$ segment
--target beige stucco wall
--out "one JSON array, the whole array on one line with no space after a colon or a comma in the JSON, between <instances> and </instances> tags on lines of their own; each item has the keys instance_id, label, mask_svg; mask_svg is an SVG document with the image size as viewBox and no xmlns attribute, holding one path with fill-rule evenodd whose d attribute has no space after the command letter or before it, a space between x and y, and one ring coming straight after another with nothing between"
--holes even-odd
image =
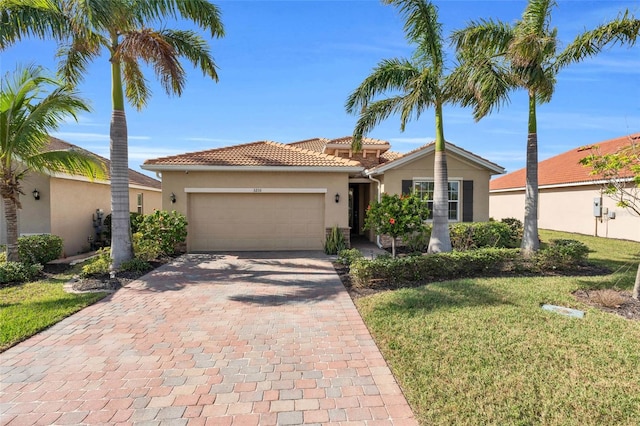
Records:
<instances>
[{"instance_id":1,"label":"beige stucco wall","mask_svg":"<svg viewBox=\"0 0 640 426\"><path fill-rule=\"evenodd\" d=\"M474 200L473 221L487 221L489 218L489 182L491 175L488 170L477 166L454 155L455 154L447 153L447 167L449 180L458 180L461 182L460 187L460 201L462 204L462 180L473 180L474 184ZM399 194L402 190L402 180L412 180L418 178L433 178L434 156L435 155L431 154L402 165L391 170L386 171L382 177L378 177L383 181L383 192L391 194Z\"/></svg>"},{"instance_id":2,"label":"beige stucco wall","mask_svg":"<svg viewBox=\"0 0 640 426\"><path fill-rule=\"evenodd\" d=\"M49 177L39 174L28 174L23 181L22 184L24 195L20 195L20 201L23 207L18 212L18 229L19 235L27 234L50 233L50 206L51 200L49 186ZM6 225L4 213L4 204L0 198L0 244L6 244ZM40 192L40 200L35 200L32 193L35 188Z\"/></svg>"},{"instance_id":3,"label":"beige stucco wall","mask_svg":"<svg viewBox=\"0 0 640 426\"><path fill-rule=\"evenodd\" d=\"M155 210L162 210L162 192L159 190L155 190L145 189L141 187L130 187L129 194L129 203L131 212L138 212L137 195L143 193L143 209L142 214L151 214Z\"/></svg>"},{"instance_id":4,"label":"beige stucco wall","mask_svg":"<svg viewBox=\"0 0 640 426\"><path fill-rule=\"evenodd\" d=\"M603 215L602 219L596 219L593 215L593 199L600 196L600 185L571 187L548 189L541 189L539 197L539 217L538 224L539 228L563 231L610 238L640 241L640 218L632 215L629 211L616 206L615 201L606 196L602 197L603 207L616 214L616 219L608 219ZM498 220L507 217L513 217L524 220L524 190L515 192L490 193L490 212L492 217Z\"/></svg>"},{"instance_id":5,"label":"beige stucco wall","mask_svg":"<svg viewBox=\"0 0 640 426\"><path fill-rule=\"evenodd\" d=\"M162 206L164 210L176 210L189 217L186 188L322 188L326 188L325 201L325 226L329 228L335 226L348 227L348 174L340 172L249 172L241 171L231 172L227 171L223 172L216 171L212 172L166 172L162 173ZM168 198L171 193L176 194L176 203L172 204ZM336 203L334 199L336 193L340 194L340 202ZM256 214L260 214L259 210Z\"/></svg>"}]
</instances>

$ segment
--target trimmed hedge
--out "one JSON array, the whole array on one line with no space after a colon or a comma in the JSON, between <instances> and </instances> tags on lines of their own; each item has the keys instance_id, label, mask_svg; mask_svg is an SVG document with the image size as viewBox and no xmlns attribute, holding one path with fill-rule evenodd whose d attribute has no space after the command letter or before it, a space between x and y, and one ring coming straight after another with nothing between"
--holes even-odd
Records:
<instances>
[{"instance_id":1,"label":"trimmed hedge","mask_svg":"<svg viewBox=\"0 0 640 426\"><path fill-rule=\"evenodd\" d=\"M18 254L21 262L29 265L38 264L45 264L61 257L63 250L63 240L59 236L47 234L34 235L24 236L18 238Z\"/></svg>"},{"instance_id":2,"label":"trimmed hedge","mask_svg":"<svg viewBox=\"0 0 640 426\"><path fill-rule=\"evenodd\" d=\"M25 282L34 280L40 273L42 269L42 265L38 264L27 265L27 264L19 262L5 262L0 264L0 284Z\"/></svg>"},{"instance_id":3,"label":"trimmed hedge","mask_svg":"<svg viewBox=\"0 0 640 426\"><path fill-rule=\"evenodd\" d=\"M468 250L488 247L505 248L514 248L518 242L512 238L513 233L511 228L508 224L501 222L493 222L456 223L450 225L450 235L452 246L457 251Z\"/></svg>"}]
</instances>

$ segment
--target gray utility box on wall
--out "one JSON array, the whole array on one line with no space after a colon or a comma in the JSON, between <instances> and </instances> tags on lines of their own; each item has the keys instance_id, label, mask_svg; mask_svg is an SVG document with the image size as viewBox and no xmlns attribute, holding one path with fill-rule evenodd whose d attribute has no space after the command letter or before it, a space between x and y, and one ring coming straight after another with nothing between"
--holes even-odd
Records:
<instances>
[{"instance_id":1,"label":"gray utility box on wall","mask_svg":"<svg viewBox=\"0 0 640 426\"><path fill-rule=\"evenodd\" d=\"M602 199L599 197L597 197L593 199L593 215L596 217L601 217L602 215Z\"/></svg>"}]
</instances>

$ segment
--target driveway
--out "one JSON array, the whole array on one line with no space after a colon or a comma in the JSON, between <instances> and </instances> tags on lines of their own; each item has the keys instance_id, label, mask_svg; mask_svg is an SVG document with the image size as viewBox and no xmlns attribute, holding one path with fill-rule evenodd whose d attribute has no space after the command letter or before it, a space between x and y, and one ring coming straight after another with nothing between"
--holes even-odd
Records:
<instances>
[{"instance_id":1,"label":"driveway","mask_svg":"<svg viewBox=\"0 0 640 426\"><path fill-rule=\"evenodd\" d=\"M121 423L126 424L204 424L279 425L311 423L386 425L416 425L407 402L326 255L316 252L187 255L159 269L0 355L0 422L4 425Z\"/></svg>"}]
</instances>

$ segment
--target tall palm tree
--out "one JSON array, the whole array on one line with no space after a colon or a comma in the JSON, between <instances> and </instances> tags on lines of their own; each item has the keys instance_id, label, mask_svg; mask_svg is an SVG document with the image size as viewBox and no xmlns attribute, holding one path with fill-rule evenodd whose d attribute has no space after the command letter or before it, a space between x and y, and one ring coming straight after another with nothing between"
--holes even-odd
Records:
<instances>
[{"instance_id":1,"label":"tall palm tree","mask_svg":"<svg viewBox=\"0 0 640 426\"><path fill-rule=\"evenodd\" d=\"M181 57L201 70L205 76L218 80L216 66L207 43L199 34L189 30L174 30L163 28L167 20L179 18L190 21L210 33L211 37L220 37L224 35L219 9L207 0L109 0L91 1L69 0L0 0L0 48L4 48L27 36L56 40L59 45L59 72L69 83L76 84L81 80L89 63L102 57L102 51L106 50L110 64L112 89L111 93L113 110L110 129L111 189L112 219L112 267L116 269L133 255L132 249L129 216L127 124L125 114L125 98L139 110L145 106L151 94L141 68L141 63L150 64L166 93L181 95L185 84L186 73L180 62ZM160 29L149 28L153 24L159 24Z\"/></svg>"},{"instance_id":2,"label":"tall palm tree","mask_svg":"<svg viewBox=\"0 0 640 426\"><path fill-rule=\"evenodd\" d=\"M464 88L465 98L461 105L474 107L474 118L478 120L507 102L511 90L522 89L527 90L529 102L526 165L524 232L521 249L524 255L529 256L539 248L538 223L538 148L536 106L550 101L554 92L557 74L564 67L601 51L605 46L617 43L634 44L640 27L639 21L627 12L615 20L576 37L575 41L558 53L557 29L551 26L552 9L557 6L556 0L529 0L520 20L513 25L493 20L472 21L466 28L453 33L452 40L456 47L461 65L452 77L453 85Z\"/></svg>"},{"instance_id":3,"label":"tall palm tree","mask_svg":"<svg viewBox=\"0 0 640 426\"><path fill-rule=\"evenodd\" d=\"M458 94L451 90L445 70L444 39L442 35L442 26L438 21L437 7L427 0L383 0L383 3L392 5L398 8L405 21L404 29L409 42L416 45L415 53L411 59L398 58L383 60L375 67L373 71L347 99L346 108L349 113L360 113L353 135L353 149L360 150L363 136L392 114L400 114L402 132L407 122L412 119L418 119L425 110L432 107L435 113L435 142L433 216L433 227L428 249L430 253L452 251L448 223L448 178L443 119L443 105L456 102ZM376 99L380 96L389 94L386 98Z\"/></svg>"},{"instance_id":4,"label":"tall palm tree","mask_svg":"<svg viewBox=\"0 0 640 426\"><path fill-rule=\"evenodd\" d=\"M51 77L40 67L30 66L17 68L15 72L6 74L0 83L0 194L3 200L7 233L7 259L11 261L19 261L17 242L18 236L17 212L21 205L19 197L23 194L21 182L29 172L65 172L71 174L80 174L91 178L105 178L105 173L100 162L94 157L79 151L48 151L49 133L57 128L68 117L76 118L77 113L89 110L83 100L78 97L76 92Z\"/></svg>"}]
</instances>

